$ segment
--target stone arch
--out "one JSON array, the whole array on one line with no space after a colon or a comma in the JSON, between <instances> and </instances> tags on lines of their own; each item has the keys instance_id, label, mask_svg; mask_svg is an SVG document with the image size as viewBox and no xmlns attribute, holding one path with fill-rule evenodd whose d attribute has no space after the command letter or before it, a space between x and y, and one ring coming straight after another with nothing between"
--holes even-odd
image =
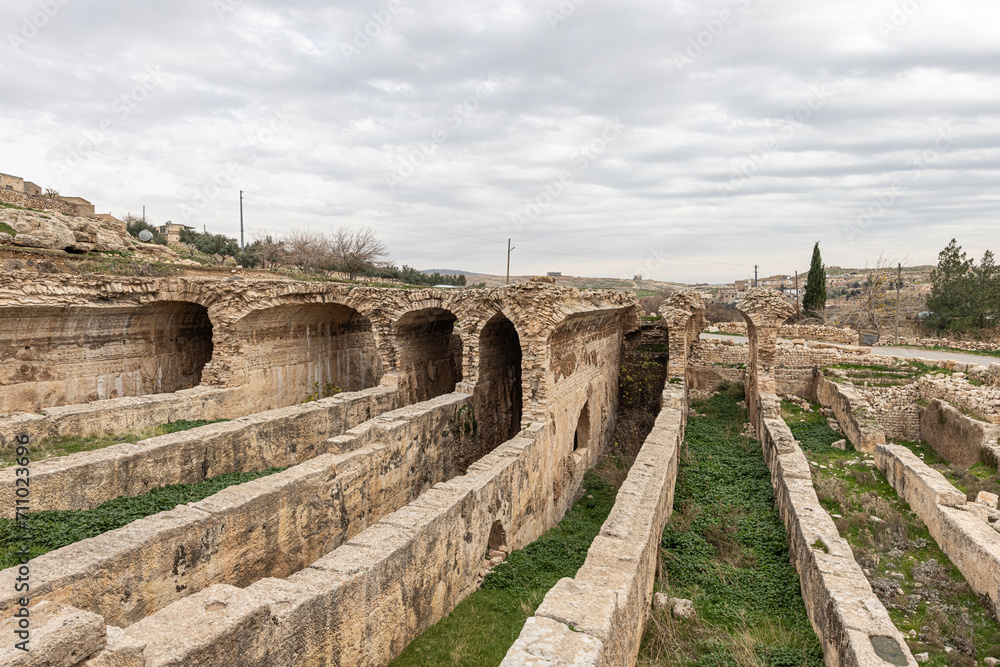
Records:
<instances>
[{"instance_id":1,"label":"stone arch","mask_svg":"<svg viewBox=\"0 0 1000 667\"><path fill-rule=\"evenodd\" d=\"M450 310L435 306L405 312L393 325L400 401L404 405L426 400L455 391L456 384L462 380L462 339L456 327L457 316Z\"/></svg>"},{"instance_id":2,"label":"stone arch","mask_svg":"<svg viewBox=\"0 0 1000 667\"><path fill-rule=\"evenodd\" d=\"M482 327L479 337L479 356L478 379L475 386L473 402L477 423L478 452L483 455L519 433L523 411L522 368L523 357L520 337L512 321L501 313L497 313Z\"/></svg>"},{"instance_id":3,"label":"stone arch","mask_svg":"<svg viewBox=\"0 0 1000 667\"><path fill-rule=\"evenodd\" d=\"M213 355L213 324L205 306L187 301L150 301L142 305L14 306L0 308L0 359L4 360L0 374L0 413L22 410L35 411L41 408L129 396L168 393L196 386L201 382L202 372Z\"/></svg>"},{"instance_id":4,"label":"stone arch","mask_svg":"<svg viewBox=\"0 0 1000 667\"><path fill-rule=\"evenodd\" d=\"M297 403L319 390L320 395L329 394L329 390L356 391L378 385L383 373L382 358L378 351L371 321L355 309L340 303L310 302L306 303L286 303L251 311L233 325L232 330L239 352L234 361L248 387L270 397L267 403L274 407Z\"/></svg>"}]
</instances>

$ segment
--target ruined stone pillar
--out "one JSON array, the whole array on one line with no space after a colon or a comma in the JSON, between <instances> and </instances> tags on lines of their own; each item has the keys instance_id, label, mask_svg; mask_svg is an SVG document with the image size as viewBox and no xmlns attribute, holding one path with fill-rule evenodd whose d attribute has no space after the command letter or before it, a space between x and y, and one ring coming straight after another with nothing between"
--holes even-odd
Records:
<instances>
[{"instance_id":1,"label":"ruined stone pillar","mask_svg":"<svg viewBox=\"0 0 1000 667\"><path fill-rule=\"evenodd\" d=\"M747 323L749 342L749 359L745 393L752 424L756 427L760 424L759 418L780 418L780 405L776 397L775 365L777 348L778 330L782 323L794 313L794 309L781 292L771 289L753 288L737 306Z\"/></svg>"},{"instance_id":2,"label":"ruined stone pillar","mask_svg":"<svg viewBox=\"0 0 1000 667\"><path fill-rule=\"evenodd\" d=\"M665 306L659 310L662 316L661 325L666 327L668 338L668 355L667 374L668 380L685 377L688 353L688 323L692 317L692 312L675 307Z\"/></svg>"},{"instance_id":3,"label":"ruined stone pillar","mask_svg":"<svg viewBox=\"0 0 1000 667\"><path fill-rule=\"evenodd\" d=\"M681 291L671 295L658 310L662 316L661 325L667 327L668 339L668 379L685 378L688 358L692 349L697 342L704 327L704 316L705 306L702 298L693 292Z\"/></svg>"}]
</instances>

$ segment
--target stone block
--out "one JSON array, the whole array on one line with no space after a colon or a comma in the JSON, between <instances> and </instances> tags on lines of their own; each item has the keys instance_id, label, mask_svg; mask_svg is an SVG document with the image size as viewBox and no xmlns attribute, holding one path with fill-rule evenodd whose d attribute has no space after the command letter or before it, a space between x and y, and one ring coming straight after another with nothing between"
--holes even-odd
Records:
<instances>
[{"instance_id":1,"label":"stone block","mask_svg":"<svg viewBox=\"0 0 1000 667\"><path fill-rule=\"evenodd\" d=\"M107 633L104 621L100 616L65 604L44 601L28 608L29 634L27 644L28 651L21 650L15 645L26 638L15 633L22 631L21 619L5 614L4 620L0 622L0 635L5 639L0 646L0 664L11 667L73 667L102 650L107 642Z\"/></svg>"}]
</instances>

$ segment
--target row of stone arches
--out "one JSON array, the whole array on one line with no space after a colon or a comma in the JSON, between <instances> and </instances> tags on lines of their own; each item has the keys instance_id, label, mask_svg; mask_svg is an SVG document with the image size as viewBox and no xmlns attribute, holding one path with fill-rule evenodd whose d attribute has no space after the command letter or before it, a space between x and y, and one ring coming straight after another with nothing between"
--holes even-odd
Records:
<instances>
[{"instance_id":1,"label":"row of stone arches","mask_svg":"<svg viewBox=\"0 0 1000 667\"><path fill-rule=\"evenodd\" d=\"M341 303L317 302L280 304L252 311L237 319L214 326L206 306L189 301L160 301L138 306L24 306L0 308L0 401L0 414L121 397L173 392L199 385L211 361L230 370L226 384L269 395L268 407L294 404L329 388L352 392L378 385L387 370L397 373L401 404L417 403L453 391L462 380L467 351L451 311L434 305L404 313L384 331L356 309ZM481 432L500 443L518 432L522 410L521 340L513 323L499 311L481 328L475 351L478 360L475 405Z\"/></svg>"}]
</instances>

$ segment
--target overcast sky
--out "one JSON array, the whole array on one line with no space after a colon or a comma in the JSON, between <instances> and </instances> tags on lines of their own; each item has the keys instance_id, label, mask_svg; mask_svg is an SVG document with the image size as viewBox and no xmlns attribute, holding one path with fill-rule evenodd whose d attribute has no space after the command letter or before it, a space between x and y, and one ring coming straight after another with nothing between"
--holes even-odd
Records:
<instances>
[{"instance_id":1,"label":"overcast sky","mask_svg":"<svg viewBox=\"0 0 1000 667\"><path fill-rule=\"evenodd\" d=\"M987 247L1000 252L1000 8L995 0L684 1L514 0L328 2L316 0L5 0L0 8L0 170L95 202L98 212L139 213L144 205L151 223L171 220L235 236L239 234L239 189L243 189L248 238L298 227L371 226L389 244L395 262L503 274L508 236L514 240L511 271L716 282L748 277L757 263L763 276L807 267L813 242L819 241L827 265L872 266L881 254L913 264L931 263L952 236L978 257Z\"/></svg>"}]
</instances>

